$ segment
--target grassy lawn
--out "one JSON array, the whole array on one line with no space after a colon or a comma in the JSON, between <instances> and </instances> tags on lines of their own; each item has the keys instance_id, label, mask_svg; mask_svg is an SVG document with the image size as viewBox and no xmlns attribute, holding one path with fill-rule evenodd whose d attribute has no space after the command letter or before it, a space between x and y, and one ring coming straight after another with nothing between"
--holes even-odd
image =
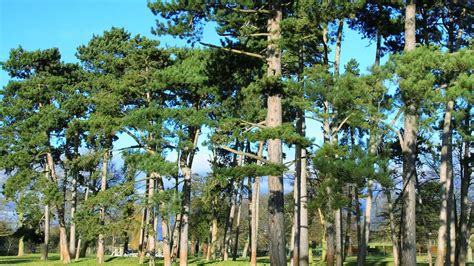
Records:
<instances>
[{"instance_id":1,"label":"grassy lawn","mask_svg":"<svg viewBox=\"0 0 474 266\"><path fill-rule=\"evenodd\" d=\"M34 254L32 255L27 255L23 257L7 256L0 257L0 265L63 265L59 260L59 255L55 254L50 254L50 260L46 262L40 260L40 254ZM249 264L247 260L241 260L224 262L220 261L207 262L201 258L193 258L189 261L191 265L230 265L234 266L247 265ZM106 257L105 265L131 265L138 264L138 258L134 257L130 258L114 257ZM391 257L377 256L368 256L366 265L379 266L393 265L392 259ZM81 258L79 261L70 263L73 265L96 265L96 257L88 257L86 258ZM258 265L270 265L268 257L262 257L258 259ZM349 257L345 265L351 266L353 265L357 265L357 257ZM418 257L419 265L429 265L426 261L426 257ZM324 263L315 260L311 265L325 265ZM157 261L156 265L163 265L162 261L158 260ZM474 265L474 264L467 264L470 265Z\"/></svg>"}]
</instances>

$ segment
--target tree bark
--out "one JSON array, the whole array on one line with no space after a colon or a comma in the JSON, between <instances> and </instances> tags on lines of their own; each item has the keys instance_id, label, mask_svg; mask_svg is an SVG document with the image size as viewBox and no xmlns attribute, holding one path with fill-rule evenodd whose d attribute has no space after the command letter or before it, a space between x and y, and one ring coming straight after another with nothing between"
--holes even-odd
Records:
<instances>
[{"instance_id":1,"label":"tree bark","mask_svg":"<svg viewBox=\"0 0 474 266\"><path fill-rule=\"evenodd\" d=\"M415 187L416 169L416 162L417 156L416 143L418 131L418 108L412 103L406 106L404 121L403 152L403 179L405 190L403 194L403 200L405 216L405 220L403 225L403 233L402 250L401 265L412 266L416 266L416 191ZM416 18L416 0L410 0L406 7L405 14L405 46L404 50L407 52L415 49L416 39Z\"/></svg>"},{"instance_id":2,"label":"tree bark","mask_svg":"<svg viewBox=\"0 0 474 266\"><path fill-rule=\"evenodd\" d=\"M148 184L148 203L147 201L148 207L148 211L149 215L148 220L148 242L147 249L149 256L149 266L155 266L155 247L156 231L155 231L157 224L157 216L154 207L153 199L155 190L155 186L158 178L160 178L157 173L150 173L150 180Z\"/></svg>"},{"instance_id":3,"label":"tree bark","mask_svg":"<svg viewBox=\"0 0 474 266\"><path fill-rule=\"evenodd\" d=\"M365 265L368 245L370 233L371 213L372 205L372 190L373 182L370 178L368 181L367 187L367 191L366 206L365 210L363 227L361 236L362 238L360 244L358 255L358 265L361 266Z\"/></svg>"},{"instance_id":4,"label":"tree bark","mask_svg":"<svg viewBox=\"0 0 474 266\"><path fill-rule=\"evenodd\" d=\"M224 262L228 260L228 251L231 239L231 234L233 226L235 214L236 205L238 189L237 184L234 180L233 184L233 188L231 202L231 206L229 210L229 213L224 233L224 240L222 252Z\"/></svg>"},{"instance_id":5,"label":"tree bark","mask_svg":"<svg viewBox=\"0 0 474 266\"><path fill-rule=\"evenodd\" d=\"M56 207L58 215L58 219L60 232L60 256L64 264L70 263L70 258L68 250L67 240L65 216L64 202L60 203L56 203ZM53 158L51 153L47 151L46 156L48 168L50 173L51 179L59 185L59 181L55 170ZM65 184L63 184L63 189L65 189ZM49 133L48 136L49 138Z\"/></svg>"},{"instance_id":6,"label":"tree bark","mask_svg":"<svg viewBox=\"0 0 474 266\"><path fill-rule=\"evenodd\" d=\"M456 260L455 265L466 265L466 261L467 249L469 245L468 241L470 232L469 219L468 215L469 203L468 193L471 181L472 169L470 165L470 158L471 154L470 149L470 140L465 139L463 143L463 157L461 160L461 193L460 212L459 221L458 238L457 236L458 242L456 246ZM465 115L464 126L467 130L468 135L470 135L472 130L470 123L470 117L469 113L470 109L468 105ZM474 205L471 209L472 213Z\"/></svg>"},{"instance_id":7,"label":"tree bark","mask_svg":"<svg viewBox=\"0 0 474 266\"><path fill-rule=\"evenodd\" d=\"M387 187L386 192L388 207L389 216L390 228L390 235L392 243L392 249L394 262L394 266L398 266L400 265L399 258L399 254L398 245L399 247L398 239L396 233L395 220L393 206L391 194L389 189Z\"/></svg>"},{"instance_id":8,"label":"tree bark","mask_svg":"<svg viewBox=\"0 0 474 266\"><path fill-rule=\"evenodd\" d=\"M147 232L146 227L147 229L148 213L148 208L145 207L142 212L141 223L140 228L139 245L138 249L139 255L139 264L143 264L144 263L145 255L145 249L147 241ZM148 177L150 176L147 176L145 183L145 188L148 188L149 186L150 179ZM145 189L145 199L149 198L148 197L148 189Z\"/></svg>"},{"instance_id":9,"label":"tree bark","mask_svg":"<svg viewBox=\"0 0 474 266\"><path fill-rule=\"evenodd\" d=\"M168 235L169 229L168 222L164 208L164 204L160 204L159 208L161 209L160 214L161 212L161 224L162 238L162 242L163 258L164 266L171 266L171 257L170 244L169 233ZM165 177L162 177L157 180L158 184L157 186L160 193L164 192L164 185L163 178Z\"/></svg>"},{"instance_id":10,"label":"tree bark","mask_svg":"<svg viewBox=\"0 0 474 266\"><path fill-rule=\"evenodd\" d=\"M41 260L48 260L49 248L50 227L50 212L49 203L46 203L44 207L44 240L43 244ZM50 175L48 164L47 163L45 167L46 177L49 182L51 182L52 181Z\"/></svg>"},{"instance_id":11,"label":"tree bark","mask_svg":"<svg viewBox=\"0 0 474 266\"><path fill-rule=\"evenodd\" d=\"M283 178L281 174L268 176L268 182L269 196L268 205L270 237L270 259L271 265L278 266L286 265L286 259L284 227L284 201ZM279 44L281 35L280 30L280 25L282 18L282 8L279 0L270 1L269 6L272 13L267 22L268 35L267 58L267 77L272 78L280 79L281 73L281 54ZM267 99L267 111L266 126L269 128L275 128L282 125L282 93L278 91L270 94ZM281 139L275 138L268 140L268 155L270 163L278 164L282 164L282 146Z\"/></svg>"},{"instance_id":12,"label":"tree bark","mask_svg":"<svg viewBox=\"0 0 474 266\"><path fill-rule=\"evenodd\" d=\"M101 172L101 192L105 192L107 188L107 175L108 167L109 155L109 151L107 148L104 152L102 165ZM103 233L99 233L98 244L97 252L98 258L98 264L102 264L104 263L105 255L105 237ZM105 208L101 206L100 211L100 222L102 226L104 225L105 221Z\"/></svg>"},{"instance_id":13,"label":"tree bark","mask_svg":"<svg viewBox=\"0 0 474 266\"><path fill-rule=\"evenodd\" d=\"M253 183L252 194L252 199L251 208L252 212L251 221L251 248L250 265L254 266L257 265L258 238L259 218L259 211L260 181L260 177L256 176ZM263 148L264 144L263 141L260 141L258 151L257 153L260 158L263 153ZM259 165L262 163L258 160L257 163Z\"/></svg>"},{"instance_id":14,"label":"tree bark","mask_svg":"<svg viewBox=\"0 0 474 266\"><path fill-rule=\"evenodd\" d=\"M236 226L235 238L233 250L233 261L236 261L237 258L238 246L239 239L240 229L241 210L242 204L242 198L243 188L242 190L243 185L241 185L241 188L239 194L238 205L237 209Z\"/></svg>"},{"instance_id":15,"label":"tree bark","mask_svg":"<svg viewBox=\"0 0 474 266\"><path fill-rule=\"evenodd\" d=\"M183 191L183 201L181 219L180 225L181 229L179 250L180 256L180 266L186 266L188 262L188 240L189 222L189 218L191 202L191 187L192 169L192 165L195 153L195 148L197 147L200 130L197 128L191 128L189 137L193 141L193 145L183 152L180 159L180 167L182 172L184 176Z\"/></svg>"},{"instance_id":16,"label":"tree bark","mask_svg":"<svg viewBox=\"0 0 474 266\"><path fill-rule=\"evenodd\" d=\"M22 236L20 236L18 242L18 251L17 256L19 257L24 256L24 237ZM19 227L21 228L23 225L23 216L24 216L22 212L20 212L18 216L19 222Z\"/></svg>"},{"instance_id":17,"label":"tree bark","mask_svg":"<svg viewBox=\"0 0 474 266\"><path fill-rule=\"evenodd\" d=\"M454 101L450 101L447 103L443 126L440 173L440 180L442 191L441 197L442 195L441 207L439 216L438 241L436 264L438 266L443 266L445 263L445 258L448 253L449 247L451 243L448 241L449 237L451 215L449 210L450 204L452 176L452 138L451 119L452 109L454 105Z\"/></svg>"},{"instance_id":18,"label":"tree bark","mask_svg":"<svg viewBox=\"0 0 474 266\"><path fill-rule=\"evenodd\" d=\"M75 257L75 261L78 261L81 255L82 236L79 236L79 238L76 249ZM89 192L89 186L87 186L86 189L85 194L84 201L87 201Z\"/></svg>"}]
</instances>

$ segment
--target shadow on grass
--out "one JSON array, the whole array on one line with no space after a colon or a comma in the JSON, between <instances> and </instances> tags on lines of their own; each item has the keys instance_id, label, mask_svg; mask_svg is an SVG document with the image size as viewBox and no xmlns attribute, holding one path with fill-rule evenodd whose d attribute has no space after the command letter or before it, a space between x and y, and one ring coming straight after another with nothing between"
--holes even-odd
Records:
<instances>
[{"instance_id":1,"label":"shadow on grass","mask_svg":"<svg viewBox=\"0 0 474 266\"><path fill-rule=\"evenodd\" d=\"M26 255L21 257L8 256L4 257L0 257L0 265L8 265L21 264L38 262L41 259L37 256L30 255ZM58 256L53 255L48 257L48 261L55 261L59 260L59 256Z\"/></svg>"}]
</instances>

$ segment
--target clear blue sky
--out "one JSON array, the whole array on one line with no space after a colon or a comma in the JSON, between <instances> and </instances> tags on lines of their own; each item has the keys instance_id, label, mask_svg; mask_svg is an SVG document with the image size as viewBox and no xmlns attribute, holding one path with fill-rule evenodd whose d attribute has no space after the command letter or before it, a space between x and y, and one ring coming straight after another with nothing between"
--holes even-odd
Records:
<instances>
[{"instance_id":1,"label":"clear blue sky","mask_svg":"<svg viewBox=\"0 0 474 266\"><path fill-rule=\"evenodd\" d=\"M0 61L6 60L10 49L15 48L20 45L27 50L42 49L54 47L58 47L62 53L64 62L76 62L75 54L77 46L87 43L94 34L100 34L113 26L118 27L123 27L133 35L140 34L153 38L158 38L162 45L173 46L179 46L186 45L183 41L169 37L158 37L151 34L150 30L154 25L156 19L147 7L147 1L142 0L0 0ZM357 59L363 71L373 63L375 50L374 45L370 44L368 40L362 40L362 36L346 27L344 34L341 57L342 65L352 58ZM201 149L200 153L196 158L196 162L193 170L200 173L206 173L209 168L207 162L209 154L205 149ZM316 143L322 143L320 125L310 121L307 126L309 135L317 139ZM209 26L204 36L206 42L216 43L218 39L216 35ZM0 71L0 86L4 86L8 81L8 77L5 72ZM125 146L131 142L123 136L119 142L119 146Z\"/></svg>"}]
</instances>

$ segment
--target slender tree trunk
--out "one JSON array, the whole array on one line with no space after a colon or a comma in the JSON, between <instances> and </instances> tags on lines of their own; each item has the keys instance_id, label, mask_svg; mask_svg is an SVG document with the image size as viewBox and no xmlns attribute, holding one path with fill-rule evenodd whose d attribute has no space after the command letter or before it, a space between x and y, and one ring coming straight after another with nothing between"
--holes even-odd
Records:
<instances>
[{"instance_id":1,"label":"slender tree trunk","mask_svg":"<svg viewBox=\"0 0 474 266\"><path fill-rule=\"evenodd\" d=\"M252 180L253 178L249 176L247 179L247 189L248 191L247 198L248 214L247 212L248 226L248 233L245 245L244 246L241 258L246 259L248 255L250 246L252 227L252 200L253 194L252 188L253 184ZM250 152L250 144L251 143L247 142L247 152Z\"/></svg>"},{"instance_id":2,"label":"slender tree trunk","mask_svg":"<svg viewBox=\"0 0 474 266\"><path fill-rule=\"evenodd\" d=\"M352 227L351 229L352 219L352 205L353 201L352 194L352 186L350 183L347 188L348 188L348 196L349 202L347 206L346 222L344 236L344 252L343 261L345 261L347 257L352 255L351 252L351 235Z\"/></svg>"},{"instance_id":3,"label":"slender tree trunk","mask_svg":"<svg viewBox=\"0 0 474 266\"><path fill-rule=\"evenodd\" d=\"M451 158L452 150L452 140L451 117L452 109L454 105L454 101L450 101L447 103L443 127L440 172L440 181L442 189L442 195L441 207L439 217L440 222L438 232L438 245L436 263L437 266L443 266L445 263L445 258L448 253L450 243L448 243L450 227L450 213L449 213L451 189L452 175L452 156Z\"/></svg>"},{"instance_id":4,"label":"slender tree trunk","mask_svg":"<svg viewBox=\"0 0 474 266\"><path fill-rule=\"evenodd\" d=\"M335 218L335 222L336 250L336 265L338 266L342 266L343 264L343 250L342 241L343 237L342 226L342 212L340 208L338 208L335 212L334 216Z\"/></svg>"},{"instance_id":5,"label":"slender tree trunk","mask_svg":"<svg viewBox=\"0 0 474 266\"><path fill-rule=\"evenodd\" d=\"M186 151L181 155L180 162L180 167L182 172L184 176L183 191L183 203L182 210L180 228L181 226L180 243L179 247L180 266L186 266L188 262L188 240L189 222L189 218L191 202L191 189L192 167L193 160L195 152L195 148L197 147L200 130L197 128L190 128L190 139L193 140L193 145Z\"/></svg>"},{"instance_id":6,"label":"slender tree trunk","mask_svg":"<svg viewBox=\"0 0 474 266\"><path fill-rule=\"evenodd\" d=\"M78 174L77 167L73 165L72 169L71 196L71 202L70 219L71 217L70 229L69 252L71 257L75 256L76 244L76 227L74 219L77 205L77 188ZM76 161L79 153L79 137L76 132L74 139L74 150L73 159Z\"/></svg>"},{"instance_id":7,"label":"slender tree trunk","mask_svg":"<svg viewBox=\"0 0 474 266\"><path fill-rule=\"evenodd\" d=\"M463 158L459 161L461 161L461 193L460 214L459 221L458 238L457 236L458 242L456 246L456 260L455 265L466 265L466 261L467 249L469 245L468 241L470 232L469 219L468 215L469 201L468 194L469 188L471 181L472 169L470 165L470 158L471 154L470 149L470 140L465 139L463 143ZM470 131L472 130L470 126L470 117L469 113L470 109L468 108L466 112L465 124L464 126L467 130L470 136ZM471 206L471 212L473 212L472 208Z\"/></svg>"},{"instance_id":8,"label":"slender tree trunk","mask_svg":"<svg viewBox=\"0 0 474 266\"><path fill-rule=\"evenodd\" d=\"M189 166L184 165L181 169L183 172L184 177L183 192L183 209L181 217L181 226L180 243L179 254L180 262L180 266L187 266L188 248L188 238L189 222L191 187L191 178L192 174L191 169Z\"/></svg>"},{"instance_id":9,"label":"slender tree trunk","mask_svg":"<svg viewBox=\"0 0 474 266\"><path fill-rule=\"evenodd\" d=\"M172 261L173 261L176 259L179 248L180 237L181 227L181 214L177 214L177 216L176 216L173 228L173 237L171 257Z\"/></svg>"},{"instance_id":10,"label":"slender tree trunk","mask_svg":"<svg viewBox=\"0 0 474 266\"><path fill-rule=\"evenodd\" d=\"M211 230L211 242L209 246L209 252L208 252L206 260L209 261L211 258L215 259L215 253L217 241L218 223L216 216L218 214L214 214L214 216L212 220Z\"/></svg>"},{"instance_id":11,"label":"slender tree trunk","mask_svg":"<svg viewBox=\"0 0 474 266\"><path fill-rule=\"evenodd\" d=\"M77 198L77 177L74 173L73 176L72 182L71 201L71 207L70 214L71 218L70 229L69 252L71 257L75 256L76 244L76 228L74 220L76 210Z\"/></svg>"},{"instance_id":12,"label":"slender tree trunk","mask_svg":"<svg viewBox=\"0 0 474 266\"><path fill-rule=\"evenodd\" d=\"M226 227L224 233L224 240L222 252L224 262L228 260L228 251L231 239L231 234L233 226L235 214L237 195L238 186L236 182L234 180L231 202L231 206L229 210L229 213L228 218L226 222Z\"/></svg>"},{"instance_id":13,"label":"slender tree trunk","mask_svg":"<svg viewBox=\"0 0 474 266\"><path fill-rule=\"evenodd\" d=\"M418 131L418 108L412 103L406 107L404 120L403 155L403 179L406 190L403 194L403 200L405 216L405 220L403 225L403 233L402 250L401 265L412 266L416 266L416 191L415 187L416 169L416 162L417 156L416 143ZM405 51L411 51L415 49L416 37L415 33L416 29L415 19L416 13L416 4L415 0L410 0L406 7L405 14Z\"/></svg>"},{"instance_id":14,"label":"slender tree trunk","mask_svg":"<svg viewBox=\"0 0 474 266\"><path fill-rule=\"evenodd\" d=\"M306 169L307 163L306 154L306 150L304 147L301 151L301 167L300 190L300 239L299 246L300 244L299 265L302 266L306 266L310 264L309 249L308 221L308 209L307 204L308 200L307 195L307 174ZM302 119L303 123L302 127L304 135L305 129L304 116Z\"/></svg>"},{"instance_id":15,"label":"slender tree trunk","mask_svg":"<svg viewBox=\"0 0 474 266\"><path fill-rule=\"evenodd\" d=\"M43 244L41 260L45 260L44 261L48 260L49 248L50 227L50 212L49 203L46 203L44 207L44 240ZM46 178L48 182L52 182L49 169L48 164L46 164L45 169Z\"/></svg>"},{"instance_id":16,"label":"slender tree trunk","mask_svg":"<svg viewBox=\"0 0 474 266\"><path fill-rule=\"evenodd\" d=\"M49 246L49 242L50 222L50 213L49 204L46 204L44 207L44 240L43 244L42 255L41 260L48 260Z\"/></svg>"},{"instance_id":17,"label":"slender tree trunk","mask_svg":"<svg viewBox=\"0 0 474 266\"><path fill-rule=\"evenodd\" d=\"M446 260L449 260L451 264L454 264L455 260L456 240L456 229L457 219L456 200L454 194L454 180L451 181L451 186L448 205L448 210L450 210L449 218L448 220L450 221L449 226L449 234L448 234L450 243L448 246L448 251ZM451 151L450 155L451 159L451 168L450 172L452 173L452 148ZM451 176L452 180L453 176Z\"/></svg>"},{"instance_id":18,"label":"slender tree trunk","mask_svg":"<svg viewBox=\"0 0 474 266\"><path fill-rule=\"evenodd\" d=\"M251 248L250 265L254 266L257 265L258 238L259 213L260 181L260 177L256 176L253 183L252 193L251 210L252 214L251 219ZM257 154L260 158L263 154L263 150L264 142L260 141L258 150ZM259 165L262 163L258 160L257 163Z\"/></svg>"},{"instance_id":19,"label":"slender tree trunk","mask_svg":"<svg viewBox=\"0 0 474 266\"><path fill-rule=\"evenodd\" d=\"M157 223L157 218L155 210L153 205L153 200L157 178L160 178L157 173L150 173L150 180L148 184L148 211L149 215L148 220L148 242L147 249L149 256L149 266L155 265L155 245L156 231L155 231Z\"/></svg>"},{"instance_id":20,"label":"slender tree trunk","mask_svg":"<svg viewBox=\"0 0 474 266\"><path fill-rule=\"evenodd\" d=\"M233 261L236 261L237 257L238 247L239 238L240 230L241 209L242 205L242 196L243 190L241 187L240 191L239 195L237 211L236 224L235 240L233 244L234 244L233 251ZM240 186L242 187L243 185Z\"/></svg>"},{"instance_id":21,"label":"slender tree trunk","mask_svg":"<svg viewBox=\"0 0 474 266\"><path fill-rule=\"evenodd\" d=\"M17 256L19 257L24 256L24 237L22 236L21 235L18 241L18 251ZM19 212L18 218L19 222L19 227L21 228L23 226L23 222L24 216L23 212Z\"/></svg>"},{"instance_id":22,"label":"slender tree trunk","mask_svg":"<svg viewBox=\"0 0 474 266\"><path fill-rule=\"evenodd\" d=\"M300 169L301 160L300 155L301 157L301 149L298 145L296 148L296 152L295 156L296 160L296 171L293 188L293 198L294 204L292 229L291 233L290 242L290 259L291 257L290 266L297 266L299 262L299 228L300 230L299 222L300 218L299 203L299 194L300 186L299 184L300 180L299 173Z\"/></svg>"},{"instance_id":23,"label":"slender tree trunk","mask_svg":"<svg viewBox=\"0 0 474 266\"><path fill-rule=\"evenodd\" d=\"M82 237L80 234L76 249L75 257L75 261L78 261L80 257L81 253ZM87 201L89 192L89 186L87 186L86 189L85 194L84 201Z\"/></svg>"},{"instance_id":24,"label":"slender tree trunk","mask_svg":"<svg viewBox=\"0 0 474 266\"><path fill-rule=\"evenodd\" d=\"M399 247L398 239L396 233L395 221L394 212L391 194L389 189L387 187L386 192L388 207L389 216L390 228L390 235L392 243L392 249L394 261L394 266L398 266L400 265L399 258L399 254L398 245Z\"/></svg>"},{"instance_id":25,"label":"slender tree trunk","mask_svg":"<svg viewBox=\"0 0 474 266\"><path fill-rule=\"evenodd\" d=\"M101 192L105 192L107 188L107 175L108 167L109 155L109 151L107 148L104 152L102 165L101 172ZM97 252L98 256L98 264L100 264L104 263L105 255L105 237L103 233L99 233L98 244L98 248ZM100 211L100 222L102 226L104 225L105 221L105 208L101 206Z\"/></svg>"},{"instance_id":26,"label":"slender tree trunk","mask_svg":"<svg viewBox=\"0 0 474 266\"><path fill-rule=\"evenodd\" d=\"M70 258L68 250L67 239L66 229L65 216L64 202L56 205L58 216L59 225L60 233L60 256L65 264L70 262ZM52 155L50 152L47 152L46 156L48 168L52 180L58 184L59 184L59 181L55 171L54 163ZM65 188L65 184L63 184L63 191ZM64 196L65 196L64 190ZM49 138L49 133L48 136Z\"/></svg>"},{"instance_id":27,"label":"slender tree trunk","mask_svg":"<svg viewBox=\"0 0 474 266\"><path fill-rule=\"evenodd\" d=\"M268 179L269 199L268 203L269 213L270 244L269 248L271 265L278 266L286 265L286 259L284 227L284 200L283 179L282 175L270 175ZM280 79L281 73L281 57L279 45L280 37L280 25L282 18L282 9L280 1L275 0L268 3L273 15L268 20L267 25L268 31L267 62L267 77L274 78ZM269 95L267 99L267 111L266 126L269 128L274 128L282 125L282 92L276 92ZM281 139L268 139L268 158L271 163L278 164L282 164L282 146Z\"/></svg>"},{"instance_id":28,"label":"slender tree trunk","mask_svg":"<svg viewBox=\"0 0 474 266\"><path fill-rule=\"evenodd\" d=\"M367 194L365 211L363 227L361 236L362 238L360 244L358 255L358 265L361 266L365 265L366 258L367 254L367 249L369 240L370 232L371 215L372 203L372 185L373 181L370 179L368 180L367 189Z\"/></svg>"},{"instance_id":29,"label":"slender tree trunk","mask_svg":"<svg viewBox=\"0 0 474 266\"><path fill-rule=\"evenodd\" d=\"M148 208L145 207L142 212L141 223L140 228L139 245L138 250L139 248L139 264L143 264L144 263L145 253L146 239L147 229L146 231L148 216ZM148 188L150 180L147 175L147 177L145 183L145 188ZM145 199L149 198L148 197L148 189L146 189L145 192Z\"/></svg>"},{"instance_id":30,"label":"slender tree trunk","mask_svg":"<svg viewBox=\"0 0 474 266\"><path fill-rule=\"evenodd\" d=\"M167 213L166 215L164 208L164 204L160 204L159 206L161 215L161 224L162 238L162 242L163 258L164 266L171 266L171 257L170 244L169 233L168 235L169 230L168 221L166 218ZM164 192L164 188L163 177L157 179L158 185L158 189L159 193L163 193Z\"/></svg>"}]
</instances>

